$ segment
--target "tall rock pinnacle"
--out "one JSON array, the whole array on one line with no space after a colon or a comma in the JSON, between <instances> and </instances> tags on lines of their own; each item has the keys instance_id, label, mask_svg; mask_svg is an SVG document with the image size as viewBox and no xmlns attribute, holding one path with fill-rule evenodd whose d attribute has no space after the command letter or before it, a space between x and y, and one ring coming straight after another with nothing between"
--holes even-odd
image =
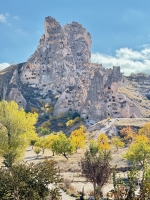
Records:
<instances>
[{"instance_id":1,"label":"tall rock pinnacle","mask_svg":"<svg viewBox=\"0 0 150 200\"><path fill-rule=\"evenodd\" d=\"M16 85L16 81L11 81L11 87L8 91L8 95L9 99L13 99L13 95L16 91L21 106L25 108L40 107L40 100L42 99L47 102L51 102L54 106L54 115L58 115L63 112L78 112L83 117L89 120L91 119L97 121L108 117L109 116L113 118L118 117L129 117L133 111L137 117L140 117L140 112L136 105L129 99L126 96L118 94L118 90L119 86L122 82L122 75L120 72L120 67L113 67L113 69L106 69L102 67L102 65L90 63L91 54L90 49L92 43L90 34L79 23L75 22L62 27L53 17L46 17L44 25L45 31L40 40L40 43L35 52L21 68L17 69L12 76L11 80L16 80L17 76L18 83Z\"/></svg>"}]
</instances>

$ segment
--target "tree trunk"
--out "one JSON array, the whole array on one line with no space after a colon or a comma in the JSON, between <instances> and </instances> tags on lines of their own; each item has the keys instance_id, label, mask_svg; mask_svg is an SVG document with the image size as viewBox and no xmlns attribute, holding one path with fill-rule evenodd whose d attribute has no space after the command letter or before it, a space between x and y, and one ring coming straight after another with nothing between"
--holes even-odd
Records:
<instances>
[{"instance_id":1,"label":"tree trunk","mask_svg":"<svg viewBox=\"0 0 150 200\"><path fill-rule=\"evenodd\" d=\"M64 157L68 160L68 156L67 158L66 153L62 153Z\"/></svg>"},{"instance_id":2,"label":"tree trunk","mask_svg":"<svg viewBox=\"0 0 150 200\"><path fill-rule=\"evenodd\" d=\"M94 192L94 196L95 200L96 200L96 183L93 183Z\"/></svg>"}]
</instances>

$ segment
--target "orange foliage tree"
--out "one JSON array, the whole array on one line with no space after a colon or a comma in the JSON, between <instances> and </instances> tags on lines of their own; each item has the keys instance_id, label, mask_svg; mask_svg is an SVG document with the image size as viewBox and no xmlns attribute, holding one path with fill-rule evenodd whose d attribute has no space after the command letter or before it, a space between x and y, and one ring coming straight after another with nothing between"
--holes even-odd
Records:
<instances>
[{"instance_id":1,"label":"orange foliage tree","mask_svg":"<svg viewBox=\"0 0 150 200\"><path fill-rule=\"evenodd\" d=\"M136 134L129 125L128 127L123 128L120 132L121 137L123 137L124 141L125 142L129 142L133 140Z\"/></svg>"}]
</instances>

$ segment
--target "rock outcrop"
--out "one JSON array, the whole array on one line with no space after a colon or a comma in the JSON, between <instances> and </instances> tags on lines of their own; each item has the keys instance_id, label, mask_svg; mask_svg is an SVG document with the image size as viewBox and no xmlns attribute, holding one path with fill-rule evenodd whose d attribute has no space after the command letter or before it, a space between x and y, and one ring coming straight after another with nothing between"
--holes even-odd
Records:
<instances>
[{"instance_id":1,"label":"rock outcrop","mask_svg":"<svg viewBox=\"0 0 150 200\"><path fill-rule=\"evenodd\" d=\"M33 55L25 63L20 66L16 65L11 67L11 72L7 81L7 88L0 86L1 87L6 90L1 93L1 97L10 100L14 100L22 107L26 109L33 107L40 107L40 101L41 99L47 102L51 102L54 106L54 115L59 115L60 113L71 112L77 112L89 122L91 120L98 121L108 117L115 118L119 117L127 118L131 116L137 117L141 116L140 110L132 100L124 95L118 93L118 89L123 83L122 75L120 71L120 67L114 67L111 69L105 69L99 64L94 64L90 62L91 54L90 49L92 41L89 33L81 25L76 22L73 22L63 27L54 19L51 17L45 17L45 32L40 40L40 43ZM0 78L7 76L7 69L0 73Z\"/></svg>"}]
</instances>

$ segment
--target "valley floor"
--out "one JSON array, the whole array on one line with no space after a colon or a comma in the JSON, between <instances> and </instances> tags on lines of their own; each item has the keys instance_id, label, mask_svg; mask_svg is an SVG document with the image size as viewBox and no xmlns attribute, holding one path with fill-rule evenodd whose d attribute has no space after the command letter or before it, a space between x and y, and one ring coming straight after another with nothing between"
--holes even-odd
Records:
<instances>
[{"instance_id":1,"label":"valley floor","mask_svg":"<svg viewBox=\"0 0 150 200\"><path fill-rule=\"evenodd\" d=\"M38 157L38 159L31 147L29 147L26 152L25 159L25 161L30 162L34 162L36 163L41 161L45 159L46 158L54 158L59 170L60 175L62 178L70 181L70 187L71 185L70 193L77 194L78 194L84 190L85 194L88 196L93 191L93 187L91 183L87 182L85 178L81 176L80 168L79 164L84 154L85 150L81 150L81 149L76 153L70 156L68 160L62 156L57 155L53 157L51 151L47 150L46 149L43 155L42 151ZM125 167L129 165L126 161L122 156L122 155L126 152L127 148L123 148L118 150L117 152L115 148L112 148L112 158L111 165L113 166L117 165L119 167ZM108 184L104 186L103 191L105 195L112 189L113 189L113 184L111 179ZM62 195L62 200L72 200L76 198L74 198L69 196L64 192L61 189ZM119 173L117 176L127 177L127 173Z\"/></svg>"}]
</instances>

